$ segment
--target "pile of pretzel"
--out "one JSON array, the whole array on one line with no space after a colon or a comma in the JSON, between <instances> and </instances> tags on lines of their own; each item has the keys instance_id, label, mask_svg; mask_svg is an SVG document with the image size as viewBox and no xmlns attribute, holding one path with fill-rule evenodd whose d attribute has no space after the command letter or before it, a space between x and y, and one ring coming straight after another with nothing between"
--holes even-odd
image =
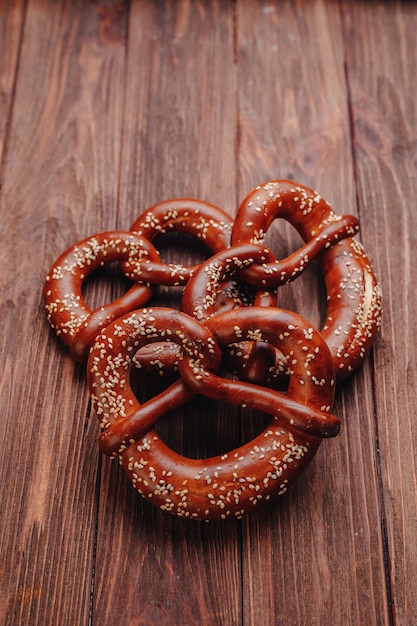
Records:
<instances>
[{"instance_id":1,"label":"pile of pretzel","mask_svg":"<svg viewBox=\"0 0 417 626\"><path fill-rule=\"evenodd\" d=\"M56 260L45 281L44 296L49 321L58 336L69 346L72 358L86 363L91 402L102 428L98 441L102 452L118 458L136 489L150 502L173 514L199 520L238 518L284 492L312 458L323 438L337 435L340 421L332 413L336 383L351 374L368 354L381 324L381 293L373 268L361 244L354 237L360 227L354 215L338 216L316 192L290 180L269 181L255 188L241 203L234 221L225 211L205 202L187 199L166 200L145 211L128 231L102 232L77 243ZM196 394L248 407L271 414L269 426L251 441L227 453L212 458L190 459L169 448L154 428L158 418L189 401ZM325 281L327 303L326 321L320 330L298 314L277 307L277 288L297 278L314 259L319 265ZM119 261L123 271L134 285L117 300L92 311L83 298L82 285L89 274L102 265ZM163 263L154 243L156 237L172 231L188 233L205 243L214 255L194 267ZM266 232L277 217L292 223L306 244L280 261L264 244ZM158 376L167 375L168 387L141 405L132 388L130 374L134 367ZM164 307L147 307L156 285L184 286L180 310ZM285 379L285 389L276 383Z\"/></svg>"}]
</instances>

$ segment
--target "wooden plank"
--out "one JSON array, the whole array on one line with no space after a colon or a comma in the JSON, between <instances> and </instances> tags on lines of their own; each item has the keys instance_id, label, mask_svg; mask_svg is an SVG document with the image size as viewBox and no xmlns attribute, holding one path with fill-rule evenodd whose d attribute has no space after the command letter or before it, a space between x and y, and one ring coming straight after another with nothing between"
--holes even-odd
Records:
<instances>
[{"instance_id":1,"label":"wooden plank","mask_svg":"<svg viewBox=\"0 0 417 626\"><path fill-rule=\"evenodd\" d=\"M203 2L190 2L182 0L173 6L163 1L134 4L131 9L131 19L129 29L129 60L127 82L127 103L124 121L121 190L121 207L124 212L123 217L132 221L145 209L152 204L171 197L194 197L211 202L234 214L236 207L234 166L236 119L236 81L233 63L233 39L231 3L214 2L212 7Z\"/></svg>"},{"instance_id":2,"label":"wooden plank","mask_svg":"<svg viewBox=\"0 0 417 626\"><path fill-rule=\"evenodd\" d=\"M378 440L378 457L382 481L381 504L383 508L390 589L394 623L400 625L414 623L417 610L417 550L415 538L417 534L417 477L416 432L414 427L417 392L415 383L416 357L412 348L417 340L417 297L415 287L417 275L412 256L417 234L417 218L414 199L417 193L416 164L417 113L415 108L417 49L416 39L417 15L415 3L388 3L376 2L368 4L343 4L345 41L354 135L360 213L365 235L381 278L384 296L384 313L382 333L375 352L375 393Z\"/></svg>"},{"instance_id":3,"label":"wooden plank","mask_svg":"<svg viewBox=\"0 0 417 626\"><path fill-rule=\"evenodd\" d=\"M196 197L219 205L227 210L235 210L235 169L234 165L236 116L232 3L183 1L177 2L132 3L130 17L118 227L124 228L132 223L144 209L159 201L174 197ZM154 508L136 493L120 468L112 466L104 458L97 543L96 588L92 623L103 624L125 623L198 624L241 624L240 524L200 524L171 517ZM220 413L206 400L171 419L162 426L167 442L181 450L207 453L213 444L215 431L222 429ZM168 245L166 253L171 261L185 263L190 261L192 252L183 246L175 249ZM207 442L199 440L203 432L207 435ZM166 302L174 303L168 293ZM210 416L209 406L216 412Z\"/></svg>"},{"instance_id":4,"label":"wooden plank","mask_svg":"<svg viewBox=\"0 0 417 626\"><path fill-rule=\"evenodd\" d=\"M124 76L125 13L111 3L103 14L90 4L52 3L35 0L28 5L16 88L1 200L3 240L1 298L2 322L2 402L1 438L4 452L1 459L1 479L6 488L0 495L2 515L0 621L5 624L87 624L90 610L97 505L98 433L96 421L88 421L88 400L83 368L72 363L65 348L54 337L47 324L41 301L42 284L51 264L67 246L94 232L114 226L118 183ZM95 290L96 297L109 295L105 288Z\"/></svg>"},{"instance_id":5,"label":"wooden plank","mask_svg":"<svg viewBox=\"0 0 417 626\"><path fill-rule=\"evenodd\" d=\"M342 431L337 439L324 442L314 461L285 498L269 510L250 517L244 523L243 584L244 624L386 624L389 620L384 575L384 560L377 481L377 464L375 460L371 361L352 379L338 390L335 412L342 418ZM251 2L243 0L237 4L237 44L240 124L239 191L242 198L251 187L270 179L291 178L316 189L329 201L337 213L356 213L355 184L352 160L348 105L344 71L343 44L338 5L325 2ZM318 325L323 313L317 303L320 284L316 272L312 273L279 294L279 302L286 308L295 308ZM291 229L280 226L273 233L269 244L283 256L299 244Z\"/></svg>"},{"instance_id":6,"label":"wooden plank","mask_svg":"<svg viewBox=\"0 0 417 626\"><path fill-rule=\"evenodd\" d=\"M20 47L25 11L25 4L23 0L14 0L10 2L2 2L0 5L0 164L3 163L5 156L5 146L10 120L19 57Z\"/></svg>"}]
</instances>

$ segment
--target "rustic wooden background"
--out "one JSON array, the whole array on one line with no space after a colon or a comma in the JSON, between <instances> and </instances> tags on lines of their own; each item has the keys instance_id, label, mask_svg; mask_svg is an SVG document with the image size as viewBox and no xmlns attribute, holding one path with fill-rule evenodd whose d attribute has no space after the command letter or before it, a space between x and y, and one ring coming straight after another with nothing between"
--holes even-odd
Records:
<instances>
[{"instance_id":1,"label":"rustic wooden background","mask_svg":"<svg viewBox=\"0 0 417 626\"><path fill-rule=\"evenodd\" d=\"M249 0L96 2L63 0L0 0L1 365L0 622L9 625L154 625L412 626L417 624L417 428L416 415L417 271L412 259L417 241L417 4L413 2ZM251 187L272 178L292 178L318 190L338 212L359 214L362 240L380 278L384 296L383 330L368 361L337 393L336 411L343 421L340 437L324 442L312 464L284 499L242 521L202 525L166 516L136 495L120 467L101 457L97 447L98 424L90 412L83 367L74 364L47 324L40 295L44 277L55 258L71 244L98 231L126 228L149 205L169 197L190 196L216 203L232 214ZM191 418L179 415L162 426L176 446L209 450L215 445L209 434L221 432L233 443L241 429L247 433L257 424L239 426L239 417L211 403L208 428L204 408L193 405ZM313 268L304 279L281 292L281 303L319 322L321 281ZM92 303L111 298L124 284L116 275L104 274L86 287ZM290 228L275 225L270 239L283 255L297 243ZM187 262L200 252L174 242L164 244L166 258Z\"/></svg>"}]
</instances>

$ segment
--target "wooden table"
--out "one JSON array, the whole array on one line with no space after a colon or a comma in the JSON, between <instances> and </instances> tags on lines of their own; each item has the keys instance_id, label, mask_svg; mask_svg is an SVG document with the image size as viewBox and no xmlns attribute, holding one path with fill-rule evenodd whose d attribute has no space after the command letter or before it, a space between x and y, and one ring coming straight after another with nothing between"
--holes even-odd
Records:
<instances>
[{"instance_id":1,"label":"wooden table","mask_svg":"<svg viewBox=\"0 0 417 626\"><path fill-rule=\"evenodd\" d=\"M411 626L417 624L416 363L417 322L416 269L412 259L417 235L417 4L410 2L276 1L272 0L84 2L36 0L3 0L0 4L1 360L1 501L0 622L9 625L178 625ZM44 277L55 258L71 244L99 231L127 228L143 210L162 199L194 196L218 205L234 216L243 197L258 183L286 177L317 189L339 213L358 214L361 224L360 237L380 279L384 296L383 329L366 364L337 390L335 411L343 421L340 435L323 443L312 463L284 498L240 521L207 524L184 521L162 513L136 494L121 468L98 453L98 423L90 408L83 366L75 364L46 321L41 294ZM162 425L173 446L209 452L222 432L227 445L235 445L240 431L257 430L256 416L242 426L237 411L208 402L194 404ZM300 312L319 325L323 309L321 278L315 269L279 293L280 305ZM116 274L103 274L85 287L91 304L111 300L125 285ZM276 223L270 243L281 256L299 244L290 226ZM179 245L175 238L165 245L164 258L182 263L199 258L200 248ZM162 289L160 299L174 298Z\"/></svg>"}]
</instances>

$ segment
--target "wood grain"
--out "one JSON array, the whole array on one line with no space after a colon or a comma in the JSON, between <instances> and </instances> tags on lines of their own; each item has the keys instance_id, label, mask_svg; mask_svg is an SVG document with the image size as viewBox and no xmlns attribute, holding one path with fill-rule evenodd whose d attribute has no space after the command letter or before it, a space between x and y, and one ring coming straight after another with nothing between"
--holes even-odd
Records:
<instances>
[{"instance_id":1,"label":"wood grain","mask_svg":"<svg viewBox=\"0 0 417 626\"><path fill-rule=\"evenodd\" d=\"M235 157L236 109L236 75L233 56L233 25L232 2L190 2L182 0L176 3L160 1L148 3L137 2L132 5L129 26L128 77L123 136L121 192L120 203L124 218L136 219L139 213L152 204L171 197L196 197L221 206L233 214L236 210Z\"/></svg>"},{"instance_id":2,"label":"wood grain","mask_svg":"<svg viewBox=\"0 0 417 626\"><path fill-rule=\"evenodd\" d=\"M2 540L1 622L7 624L86 624L89 616L97 507L98 470L97 425L87 419L88 398L82 369L69 362L67 352L54 339L44 322L41 304L41 286L49 266L62 250L87 234L111 226L111 213L117 199L120 131L124 70L124 30L109 42L103 18L93 6L38 1L28 5L23 35L1 199L2 235L8 246L1 252L2 336L3 359L1 440L8 453L2 461L1 478L8 488L1 493L2 531L8 535L9 541Z\"/></svg>"},{"instance_id":3,"label":"wood grain","mask_svg":"<svg viewBox=\"0 0 417 626\"><path fill-rule=\"evenodd\" d=\"M375 391L378 465L381 476L381 490L380 497L385 531L389 581L393 615L396 624L411 624L415 621L417 561L417 490L415 408L417 401L415 379L416 358L412 349L417 335L415 316L417 311L416 276L412 257L417 235L417 217L413 200L417 192L417 114L415 105L417 46L413 33L417 25L416 5L409 3L387 5L376 3L362 6L346 6L344 13L344 30L354 134L359 204L362 226L375 263L381 276L385 297L383 330L375 354ZM387 43L382 48L377 45L382 39Z\"/></svg>"},{"instance_id":4,"label":"wood grain","mask_svg":"<svg viewBox=\"0 0 417 626\"><path fill-rule=\"evenodd\" d=\"M25 3L21 0L15 0L8 3L1 3L0 8L0 164L2 165L6 157L6 149L8 132L10 125L13 100L15 88L19 58L21 40L25 14Z\"/></svg>"},{"instance_id":5,"label":"wood grain","mask_svg":"<svg viewBox=\"0 0 417 626\"><path fill-rule=\"evenodd\" d=\"M417 53L417 5L412 2L297 0L155 1L0 0L0 302L1 318L0 441L0 622L6 626L143 625L413 626L417 609L417 519L415 407L417 403L415 380L417 327L416 271L411 254L416 241L417 110L415 106ZM42 282L52 262L67 246L98 231L128 227L147 206L170 197L193 196L215 203L234 215L240 200L256 185L271 178L292 178L317 189L339 213L357 213L361 220L360 238L374 263L384 294L383 330L367 363L338 390L335 411L343 420L340 436L324 442L311 465L282 500L242 520L228 523L189 523L163 514L136 494L119 466L100 456L97 445L98 425L90 410L83 366L74 365L47 325L41 299ZM188 454L210 455L259 431L261 416L198 398L187 407L161 420L160 433L173 447ZM279 305L300 311L319 327L324 315L322 280L314 265L296 284L280 289ZM113 266L88 282L84 293L93 306L112 298L127 286ZM174 235L158 242L165 259L185 263L202 259L209 252L189 239ZM298 246L300 237L279 220L271 227L267 242L281 257ZM160 288L152 302L179 305L180 293Z\"/></svg>"}]
</instances>

